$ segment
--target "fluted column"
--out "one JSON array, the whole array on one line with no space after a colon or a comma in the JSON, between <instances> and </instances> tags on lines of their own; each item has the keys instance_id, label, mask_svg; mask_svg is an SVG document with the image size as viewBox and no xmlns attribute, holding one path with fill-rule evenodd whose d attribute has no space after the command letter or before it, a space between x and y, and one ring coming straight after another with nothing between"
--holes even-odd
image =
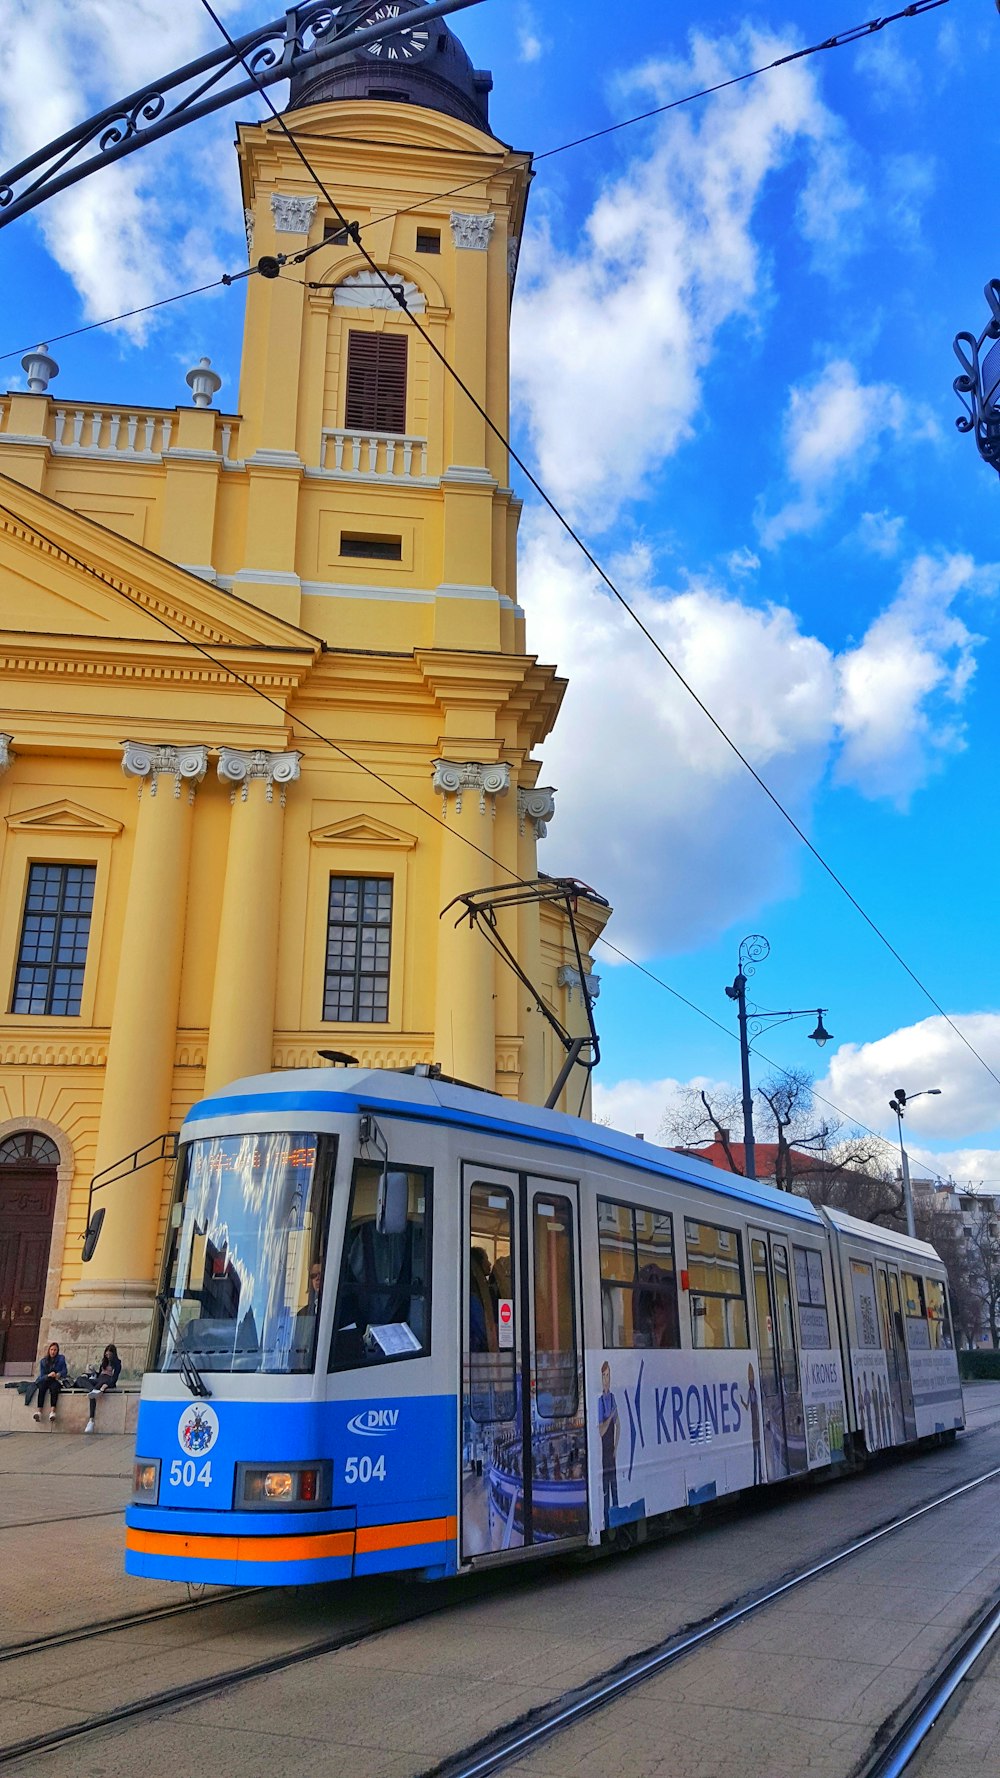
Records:
<instances>
[{"instance_id":1,"label":"fluted column","mask_svg":"<svg viewBox=\"0 0 1000 1778\"><path fill-rule=\"evenodd\" d=\"M518 869L522 880L530 881L538 877L537 840L544 836L555 811L555 790L549 787L518 788ZM522 996L523 1012L521 1068L521 1097L527 1103L543 1104L552 1083L544 1077L544 1036L542 1015L524 990ZM527 976L538 991L542 992L542 960L539 903L530 901L518 909L518 956Z\"/></svg>"},{"instance_id":2,"label":"fluted column","mask_svg":"<svg viewBox=\"0 0 1000 1778\"><path fill-rule=\"evenodd\" d=\"M231 788L232 810L208 1042L205 1089L209 1093L237 1078L270 1071L272 1060L285 790L300 774L301 754L220 748L218 778Z\"/></svg>"},{"instance_id":3,"label":"fluted column","mask_svg":"<svg viewBox=\"0 0 1000 1778\"><path fill-rule=\"evenodd\" d=\"M496 1074L493 952L481 933L469 930L468 920L456 926L456 909L439 921L435 1021L435 1058L447 1074L492 1090ZM440 911L461 893L489 885L493 878L493 822L497 798L509 793L510 765L438 760L433 762L433 786L442 798L446 825L442 833L438 906ZM464 841L471 840L478 851Z\"/></svg>"},{"instance_id":4,"label":"fluted column","mask_svg":"<svg viewBox=\"0 0 1000 1778\"><path fill-rule=\"evenodd\" d=\"M138 781L139 806L117 976L94 1170L96 1175L165 1132L169 1128L187 898L190 845L195 789L206 773L207 749L203 746L148 745L126 741L121 765L127 777ZM76 1298L109 1293L115 1302L148 1298L152 1293L163 1167L155 1164L103 1192L95 1201L108 1212L95 1258L85 1270Z\"/></svg>"}]
</instances>

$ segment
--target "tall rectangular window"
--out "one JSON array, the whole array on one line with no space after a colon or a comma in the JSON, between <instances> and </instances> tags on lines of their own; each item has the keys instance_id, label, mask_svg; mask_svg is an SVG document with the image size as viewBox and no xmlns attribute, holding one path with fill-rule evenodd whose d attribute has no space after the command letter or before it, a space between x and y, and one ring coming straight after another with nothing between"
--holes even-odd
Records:
<instances>
[{"instance_id":1,"label":"tall rectangular window","mask_svg":"<svg viewBox=\"0 0 1000 1778\"><path fill-rule=\"evenodd\" d=\"M346 429L404 434L406 430L406 397L407 341L405 335L369 333L351 330L349 334L345 422Z\"/></svg>"},{"instance_id":2,"label":"tall rectangular window","mask_svg":"<svg viewBox=\"0 0 1000 1778\"><path fill-rule=\"evenodd\" d=\"M674 1262L672 1218L669 1214L598 1199L598 1219L604 1344L606 1348L674 1348L680 1345Z\"/></svg>"},{"instance_id":3,"label":"tall rectangular window","mask_svg":"<svg viewBox=\"0 0 1000 1778\"><path fill-rule=\"evenodd\" d=\"M29 872L12 1007L14 1013L59 1016L79 1015L95 887L96 866L88 865L31 864Z\"/></svg>"},{"instance_id":4,"label":"tall rectangular window","mask_svg":"<svg viewBox=\"0 0 1000 1778\"><path fill-rule=\"evenodd\" d=\"M372 1023L388 1021L392 904L392 878L330 877L323 1019L329 1021Z\"/></svg>"},{"instance_id":5,"label":"tall rectangular window","mask_svg":"<svg viewBox=\"0 0 1000 1778\"><path fill-rule=\"evenodd\" d=\"M685 1219L685 1234L693 1348L735 1349L749 1347L748 1327L740 1232Z\"/></svg>"}]
</instances>

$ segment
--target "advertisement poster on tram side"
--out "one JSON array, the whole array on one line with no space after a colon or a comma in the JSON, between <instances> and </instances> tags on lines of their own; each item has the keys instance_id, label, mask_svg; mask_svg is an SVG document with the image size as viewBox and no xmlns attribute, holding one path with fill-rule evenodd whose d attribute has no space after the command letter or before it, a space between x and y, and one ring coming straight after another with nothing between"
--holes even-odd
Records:
<instances>
[{"instance_id":1,"label":"advertisement poster on tram side","mask_svg":"<svg viewBox=\"0 0 1000 1778\"><path fill-rule=\"evenodd\" d=\"M587 1353L590 1502L592 1530L599 1533L651 1515L702 1502L765 1481L765 1433L756 1350L705 1351L614 1349Z\"/></svg>"},{"instance_id":2,"label":"advertisement poster on tram side","mask_svg":"<svg viewBox=\"0 0 1000 1778\"><path fill-rule=\"evenodd\" d=\"M845 1413L845 1396L840 1355L833 1348L805 1349L802 1354L802 1390L808 1467L812 1469L842 1462L844 1457Z\"/></svg>"},{"instance_id":3,"label":"advertisement poster on tram side","mask_svg":"<svg viewBox=\"0 0 1000 1778\"><path fill-rule=\"evenodd\" d=\"M911 1346L908 1354L913 1395L917 1435L923 1437L940 1430L951 1429L963 1418L962 1397L955 1352L949 1349L914 1350Z\"/></svg>"},{"instance_id":4,"label":"advertisement poster on tram side","mask_svg":"<svg viewBox=\"0 0 1000 1778\"><path fill-rule=\"evenodd\" d=\"M893 1402L885 1357L882 1351L852 1348L851 1355L857 1423L870 1453L903 1441L904 1434L898 1410Z\"/></svg>"}]
</instances>

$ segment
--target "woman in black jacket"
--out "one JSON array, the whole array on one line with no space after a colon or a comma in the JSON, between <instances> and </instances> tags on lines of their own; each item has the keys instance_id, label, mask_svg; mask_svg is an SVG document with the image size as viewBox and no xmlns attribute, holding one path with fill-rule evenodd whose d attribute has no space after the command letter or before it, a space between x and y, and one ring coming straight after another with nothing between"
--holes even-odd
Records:
<instances>
[{"instance_id":1,"label":"woman in black jacket","mask_svg":"<svg viewBox=\"0 0 1000 1778\"><path fill-rule=\"evenodd\" d=\"M105 1349L98 1374L92 1383L89 1392L90 1416L84 1430L88 1433L94 1433L97 1401L106 1391L115 1389L122 1367L120 1359L114 1344L109 1344Z\"/></svg>"},{"instance_id":2,"label":"woman in black jacket","mask_svg":"<svg viewBox=\"0 0 1000 1778\"><path fill-rule=\"evenodd\" d=\"M62 1384L67 1381L67 1365L57 1342L51 1342L40 1361L37 1383L37 1405L33 1415L35 1421L40 1422L47 1392L50 1400L49 1422L56 1420L56 1408Z\"/></svg>"}]
</instances>

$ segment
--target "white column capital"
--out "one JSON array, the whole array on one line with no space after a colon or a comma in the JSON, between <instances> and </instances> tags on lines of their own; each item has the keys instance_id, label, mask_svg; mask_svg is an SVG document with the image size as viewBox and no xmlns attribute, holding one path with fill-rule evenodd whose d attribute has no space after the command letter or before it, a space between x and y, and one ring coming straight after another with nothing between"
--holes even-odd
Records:
<instances>
[{"instance_id":1,"label":"white column capital","mask_svg":"<svg viewBox=\"0 0 1000 1778\"><path fill-rule=\"evenodd\" d=\"M482 213L465 213L451 212L450 221L454 246L458 249L485 251L489 246L496 220L495 216L492 212Z\"/></svg>"},{"instance_id":2,"label":"white column capital","mask_svg":"<svg viewBox=\"0 0 1000 1778\"><path fill-rule=\"evenodd\" d=\"M480 813L485 815L488 797L491 805L491 812L495 818L497 798L508 793L510 786L510 765L505 762L486 764L479 762L455 762L439 759L432 762L433 773L432 784L435 791L442 795L446 817L449 796L455 796L455 813L461 814L463 795L468 789L478 793Z\"/></svg>"},{"instance_id":3,"label":"white column capital","mask_svg":"<svg viewBox=\"0 0 1000 1778\"><path fill-rule=\"evenodd\" d=\"M13 755L11 750L13 738L11 734L2 733L0 737L0 772L6 771L12 763Z\"/></svg>"},{"instance_id":4,"label":"white column capital","mask_svg":"<svg viewBox=\"0 0 1000 1778\"><path fill-rule=\"evenodd\" d=\"M206 773L208 749L203 745L150 744L126 740L123 744L122 768L126 777L140 780L140 795L143 782L150 781L151 795L156 796L159 778L164 775L174 779L174 796L179 798L182 782L188 782L192 798L196 786L201 783Z\"/></svg>"},{"instance_id":5,"label":"white column capital","mask_svg":"<svg viewBox=\"0 0 1000 1778\"><path fill-rule=\"evenodd\" d=\"M311 196L271 193L270 204L276 232L303 235L308 235L317 207L317 198Z\"/></svg>"},{"instance_id":6,"label":"white column capital","mask_svg":"<svg viewBox=\"0 0 1000 1778\"><path fill-rule=\"evenodd\" d=\"M534 826L537 840L546 837L548 825L554 817L556 788L539 786L528 789L520 787L517 791L519 834L524 835L526 820L530 820Z\"/></svg>"},{"instance_id":7,"label":"white column capital","mask_svg":"<svg viewBox=\"0 0 1000 1778\"><path fill-rule=\"evenodd\" d=\"M600 977L596 974L585 974L582 978L578 969L574 966L560 965L557 972L557 986L566 988L568 992L568 1000L572 1003L574 992L581 992L581 982L586 986L587 995L590 1001L595 1001L600 995Z\"/></svg>"},{"instance_id":8,"label":"white column capital","mask_svg":"<svg viewBox=\"0 0 1000 1778\"><path fill-rule=\"evenodd\" d=\"M280 803L284 806L286 785L300 778L301 752L269 752L261 749L245 750L224 746L219 749L218 770L219 779L231 787L233 802L236 798L236 786L242 786L242 800L247 801L249 781L259 779L265 782L267 802L273 801L273 788L276 782L280 790Z\"/></svg>"}]
</instances>

